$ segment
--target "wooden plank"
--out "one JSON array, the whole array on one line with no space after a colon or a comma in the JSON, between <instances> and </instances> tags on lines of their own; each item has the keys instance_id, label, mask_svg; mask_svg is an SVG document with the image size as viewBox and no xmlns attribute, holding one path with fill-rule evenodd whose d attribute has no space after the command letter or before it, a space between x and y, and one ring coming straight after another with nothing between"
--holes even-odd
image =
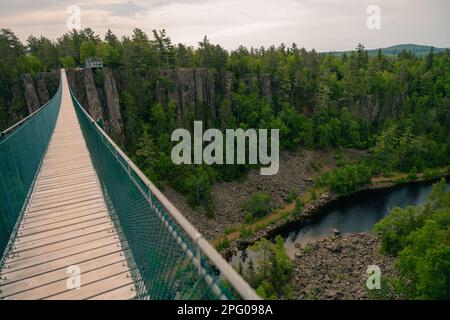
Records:
<instances>
[{"instance_id":1,"label":"wooden plank","mask_svg":"<svg viewBox=\"0 0 450 320\"><path fill-rule=\"evenodd\" d=\"M58 188L64 186L72 186L81 184L86 182L95 181L94 177L90 176L92 177L86 177L78 179L73 180L67 179L67 181L59 183L47 184L37 184L36 186L36 190L39 191L44 191Z\"/></svg>"},{"instance_id":2,"label":"wooden plank","mask_svg":"<svg viewBox=\"0 0 450 320\"><path fill-rule=\"evenodd\" d=\"M70 247L82 243L86 243L90 239L91 241L96 239L105 237L110 236L117 236L117 234L112 232L112 229L107 229L88 234L54 243L47 244L42 246L30 247L22 251L20 246L15 249L13 255L25 256L27 255L31 256L31 255L35 256L39 255L40 252L43 253L54 250L57 250L64 247Z\"/></svg>"},{"instance_id":3,"label":"wooden plank","mask_svg":"<svg viewBox=\"0 0 450 320\"><path fill-rule=\"evenodd\" d=\"M89 182L82 185L68 186L61 187L55 190L50 190L38 192L39 191L34 191L32 195L32 197L34 197L46 195L50 194L51 195L63 194L67 192L70 192L74 190L78 190L81 188L85 188L89 186L91 187L95 186L99 186L97 181L91 181L93 182Z\"/></svg>"},{"instance_id":4,"label":"wooden plank","mask_svg":"<svg viewBox=\"0 0 450 320\"><path fill-rule=\"evenodd\" d=\"M81 287L80 289L67 291L63 293L48 297L45 299L52 300L71 300L88 299L97 296L101 293L105 293L121 287L127 285L131 285L133 282L128 271L122 273L105 279L101 279L95 282L90 283Z\"/></svg>"},{"instance_id":5,"label":"wooden plank","mask_svg":"<svg viewBox=\"0 0 450 320\"><path fill-rule=\"evenodd\" d=\"M61 214L69 210L75 209L79 209L83 207L86 207L99 204L100 203L106 205L103 200L101 196L97 197L98 198L83 201L78 203L66 204L68 205L54 207L45 209L39 209L39 208L35 210L31 208L27 211L26 210L28 218L29 217L31 216L36 217L45 215L57 212L61 212Z\"/></svg>"},{"instance_id":6,"label":"wooden plank","mask_svg":"<svg viewBox=\"0 0 450 320\"><path fill-rule=\"evenodd\" d=\"M18 236L21 243L37 241L44 239L56 237L60 235L70 234L69 233L87 229L96 226L105 224L112 225L112 223L108 215L103 215L102 217L97 219L80 222L81 223L72 224L54 229L47 230L39 232L30 232L29 230L23 231L20 230Z\"/></svg>"},{"instance_id":7,"label":"wooden plank","mask_svg":"<svg viewBox=\"0 0 450 320\"><path fill-rule=\"evenodd\" d=\"M66 170L64 170L60 172L49 172L45 174L43 172L39 177L40 180L55 177L66 177L72 175L73 173L86 172L91 172L91 168L87 168L85 165L81 164L81 165L74 167L66 167Z\"/></svg>"},{"instance_id":8,"label":"wooden plank","mask_svg":"<svg viewBox=\"0 0 450 320\"><path fill-rule=\"evenodd\" d=\"M53 208L57 208L79 203L95 199L102 199L102 195L98 191L93 193L92 192L85 194L82 197L81 195L77 198L70 198L69 194L66 195L66 200L61 197L60 201L56 201L51 199L46 203L41 202L37 203L34 202L30 203L30 208L34 211L40 211Z\"/></svg>"},{"instance_id":9,"label":"wooden plank","mask_svg":"<svg viewBox=\"0 0 450 320\"><path fill-rule=\"evenodd\" d=\"M37 197L33 197L29 200L34 204L32 205L37 205L41 203L42 202L60 200L65 200L69 199L73 197L79 196L91 193L98 193L100 189L100 187L96 186L92 187L85 188L79 189L77 189L72 192L58 195L52 195Z\"/></svg>"},{"instance_id":10,"label":"wooden plank","mask_svg":"<svg viewBox=\"0 0 450 320\"><path fill-rule=\"evenodd\" d=\"M72 289L67 287L67 279L70 276L66 274L66 278L52 283L13 295L5 297L8 299L26 299L30 300L43 299L50 295L59 294L71 295L75 291L78 295L84 286L88 286L102 279L107 279L122 273L128 272L128 268L123 266L123 262L116 262L116 263L109 265L90 271L86 271L80 268L81 273L80 276L81 283L80 284L80 289Z\"/></svg>"},{"instance_id":11,"label":"wooden plank","mask_svg":"<svg viewBox=\"0 0 450 320\"><path fill-rule=\"evenodd\" d=\"M38 275L45 276L46 273L73 265L77 265L85 261L100 257L109 254L115 253L120 254L123 250L115 244L110 245L76 254L70 256L63 259L59 259L51 261L45 263L24 268L20 269L9 269L5 268L4 270L5 272L1 275L6 276L6 283L17 281L32 277Z\"/></svg>"},{"instance_id":12,"label":"wooden plank","mask_svg":"<svg viewBox=\"0 0 450 320\"><path fill-rule=\"evenodd\" d=\"M88 221L103 217L108 216L108 212L104 210L99 210L95 212L91 212L87 214L85 213L82 215L77 214L68 219L53 219L49 221L47 220L43 223L30 223L24 224L22 228L20 228L20 232L25 236L32 233L47 231L60 228L65 226L74 225L79 223Z\"/></svg>"},{"instance_id":13,"label":"wooden plank","mask_svg":"<svg viewBox=\"0 0 450 320\"><path fill-rule=\"evenodd\" d=\"M59 176L44 177L40 176L39 181L39 185L47 185L53 183L51 184L58 182L66 182L67 180L67 176L69 175L57 175ZM73 179L92 175L92 170L88 169L84 169L86 170L80 171L80 170L73 172L70 174L70 178Z\"/></svg>"},{"instance_id":14,"label":"wooden plank","mask_svg":"<svg viewBox=\"0 0 450 320\"><path fill-rule=\"evenodd\" d=\"M25 258L21 257L23 256L19 256L19 259L12 260L7 260L5 263L6 268L9 268L13 270L16 270L20 268L26 268L60 259L76 254L110 245L115 244L117 248L121 248L119 240L113 237L104 238L88 243L82 243L75 246L70 247L41 254L42 255Z\"/></svg>"},{"instance_id":15,"label":"wooden plank","mask_svg":"<svg viewBox=\"0 0 450 320\"><path fill-rule=\"evenodd\" d=\"M128 285L109 291L93 297L89 298L89 300L130 300L135 298L136 297L136 293L134 284L128 284Z\"/></svg>"},{"instance_id":16,"label":"wooden plank","mask_svg":"<svg viewBox=\"0 0 450 320\"><path fill-rule=\"evenodd\" d=\"M76 246L81 245L86 245L92 242L104 239L117 239L117 236L107 232L100 232L92 234L82 237L80 237L81 239L70 240L44 246L31 250L24 251L18 252L6 260L9 261L16 261L33 257L38 257L42 255L50 252L54 252Z\"/></svg>"},{"instance_id":17,"label":"wooden plank","mask_svg":"<svg viewBox=\"0 0 450 320\"><path fill-rule=\"evenodd\" d=\"M27 250L33 248L55 243L62 241L81 237L81 236L101 231L108 230L114 230L114 226L111 226L110 221L102 224L98 225L91 226L84 229L76 230L63 234L59 234L49 237L38 239L32 241L28 241L22 242L19 237L17 240L19 240L15 245L17 251Z\"/></svg>"},{"instance_id":18,"label":"wooden plank","mask_svg":"<svg viewBox=\"0 0 450 320\"><path fill-rule=\"evenodd\" d=\"M0 294L0 298L10 296L17 293L25 291L48 284L55 282L60 280L67 279L68 276L66 272L66 268L62 268L46 273L45 277L38 275L21 281L9 283L2 286L2 293ZM79 264L78 265L83 272L87 272L95 270L118 262L124 263L126 258L116 253L85 261Z\"/></svg>"},{"instance_id":19,"label":"wooden plank","mask_svg":"<svg viewBox=\"0 0 450 320\"><path fill-rule=\"evenodd\" d=\"M65 210L63 215L58 212L54 213L50 213L42 215L33 216L32 214L26 214L23 219L25 223L20 226L21 229L26 229L27 226L32 226L39 225L71 219L75 217L94 213L102 210L106 211L107 209L104 203L99 202L94 204L89 204L86 206L82 206L69 210Z\"/></svg>"},{"instance_id":20,"label":"wooden plank","mask_svg":"<svg viewBox=\"0 0 450 320\"><path fill-rule=\"evenodd\" d=\"M77 204L81 202L84 202L96 199L103 199L102 195L97 191L96 193L89 193L74 199L75 198L70 198L65 200L61 199L61 201L50 201L49 199L48 203L33 203L33 201L30 205L30 211L42 211L48 209L65 207L70 205L73 204Z\"/></svg>"}]
</instances>

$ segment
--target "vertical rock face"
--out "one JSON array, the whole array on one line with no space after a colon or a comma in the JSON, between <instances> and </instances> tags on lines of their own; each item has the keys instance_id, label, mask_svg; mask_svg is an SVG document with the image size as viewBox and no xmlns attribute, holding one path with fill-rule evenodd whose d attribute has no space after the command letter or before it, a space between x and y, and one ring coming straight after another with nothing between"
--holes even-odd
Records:
<instances>
[{"instance_id":1,"label":"vertical rock face","mask_svg":"<svg viewBox=\"0 0 450 320\"><path fill-rule=\"evenodd\" d=\"M232 98L233 84L233 73L230 71L225 71L222 76L222 80L224 85L224 94L225 98L229 100Z\"/></svg>"},{"instance_id":2,"label":"vertical rock face","mask_svg":"<svg viewBox=\"0 0 450 320\"><path fill-rule=\"evenodd\" d=\"M215 105L215 79L213 74L211 70L207 69L194 69L194 78L196 89L196 97L195 95L196 100L207 105L209 107L214 108L214 114L216 114Z\"/></svg>"},{"instance_id":3,"label":"vertical rock face","mask_svg":"<svg viewBox=\"0 0 450 320\"><path fill-rule=\"evenodd\" d=\"M124 132L119 99L115 82L111 70L107 68L104 68L97 74L102 77L96 81L93 69L73 69L67 71L68 79L71 89L80 103L84 106L91 117L96 121L103 120L105 124L105 131L109 134L119 143L123 142Z\"/></svg>"},{"instance_id":4,"label":"vertical rock face","mask_svg":"<svg viewBox=\"0 0 450 320\"><path fill-rule=\"evenodd\" d=\"M242 78L242 79L248 88L251 89L258 90L260 95L260 96L265 98L270 102L272 102L272 86L270 74L266 73L261 73L259 74L245 74Z\"/></svg>"},{"instance_id":5,"label":"vertical rock face","mask_svg":"<svg viewBox=\"0 0 450 320\"><path fill-rule=\"evenodd\" d=\"M184 121L188 118L189 114L193 114L196 118L200 118L205 111L204 108L212 118L216 118L217 112L215 102L215 79L214 75L210 69L202 68L191 69L183 68L174 70L161 70L160 75L160 79L157 80L155 90L155 98L158 103L165 104L169 101L175 102L179 121Z\"/></svg>"},{"instance_id":6,"label":"vertical rock face","mask_svg":"<svg viewBox=\"0 0 450 320\"><path fill-rule=\"evenodd\" d=\"M40 72L34 77L30 74L25 74L21 75L21 78L24 90L24 94L28 109L29 113L34 112L49 101L57 91L59 83L59 74L56 70L51 72Z\"/></svg>"},{"instance_id":7,"label":"vertical rock face","mask_svg":"<svg viewBox=\"0 0 450 320\"><path fill-rule=\"evenodd\" d=\"M77 99L87 110L89 113L89 107L87 102L86 87L85 89L84 78L84 73L82 69L69 69L71 70L66 70L68 80L70 88Z\"/></svg>"},{"instance_id":8,"label":"vertical rock face","mask_svg":"<svg viewBox=\"0 0 450 320\"><path fill-rule=\"evenodd\" d=\"M35 80L36 91L41 105L45 104L46 102L50 100L50 96L46 85L44 77L42 74L38 74Z\"/></svg>"},{"instance_id":9,"label":"vertical rock face","mask_svg":"<svg viewBox=\"0 0 450 320\"><path fill-rule=\"evenodd\" d=\"M95 84L93 76L92 69L84 69L83 72L85 89L86 95L88 112L95 121L103 118L103 113L97 90Z\"/></svg>"},{"instance_id":10,"label":"vertical rock face","mask_svg":"<svg viewBox=\"0 0 450 320\"><path fill-rule=\"evenodd\" d=\"M29 74L24 74L20 76L24 87L24 92L28 110L30 114L39 109L41 105L40 104L39 98L37 94L35 85L32 76Z\"/></svg>"},{"instance_id":11,"label":"vertical rock face","mask_svg":"<svg viewBox=\"0 0 450 320\"><path fill-rule=\"evenodd\" d=\"M107 106L108 112L108 118L107 126L110 133L114 136L118 138L123 142L123 124L122 117L120 111L120 107L119 98L116 87L115 81L112 74L111 70L107 68L102 68L103 80L103 88Z\"/></svg>"},{"instance_id":12,"label":"vertical rock face","mask_svg":"<svg viewBox=\"0 0 450 320\"><path fill-rule=\"evenodd\" d=\"M266 98L269 102L272 102L272 94L271 79L270 74L264 73L260 73L259 76L260 93L262 97Z\"/></svg>"}]
</instances>

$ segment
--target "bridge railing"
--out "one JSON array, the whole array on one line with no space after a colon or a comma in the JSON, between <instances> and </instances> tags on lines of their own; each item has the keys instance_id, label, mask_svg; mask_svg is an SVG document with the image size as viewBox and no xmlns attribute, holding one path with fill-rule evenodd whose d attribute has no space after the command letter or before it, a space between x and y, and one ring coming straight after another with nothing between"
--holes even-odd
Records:
<instances>
[{"instance_id":1,"label":"bridge railing","mask_svg":"<svg viewBox=\"0 0 450 320\"><path fill-rule=\"evenodd\" d=\"M124 252L131 270L132 276L136 285L137 297L144 299L231 299L236 298L259 299L255 292L192 225L148 179L92 119L72 94L72 97L83 133L111 215L119 234Z\"/></svg>"},{"instance_id":2,"label":"bridge railing","mask_svg":"<svg viewBox=\"0 0 450 320\"><path fill-rule=\"evenodd\" d=\"M0 256L1 254L0 267L1 267L8 251L19 222L46 151L54 128L60 107L62 90L60 85L57 92L49 102L16 124L0 134Z\"/></svg>"}]
</instances>

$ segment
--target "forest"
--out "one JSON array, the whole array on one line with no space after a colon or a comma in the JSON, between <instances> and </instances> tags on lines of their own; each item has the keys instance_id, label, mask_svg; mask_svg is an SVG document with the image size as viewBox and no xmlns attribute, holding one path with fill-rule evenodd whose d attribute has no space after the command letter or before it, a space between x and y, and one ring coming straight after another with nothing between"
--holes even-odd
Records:
<instances>
[{"instance_id":1,"label":"forest","mask_svg":"<svg viewBox=\"0 0 450 320\"><path fill-rule=\"evenodd\" d=\"M450 296L450 275L448 271L450 266L449 226L450 222L450 194L445 179L443 179L434 185L427 203L421 206L410 206L406 208L394 208L390 215L378 222L373 228L373 232L380 236L382 243L382 252L395 256L396 267L399 272L399 276L384 279L386 286L374 298L387 299L399 294L404 298L411 299L437 299L448 300Z\"/></svg>"},{"instance_id":2,"label":"forest","mask_svg":"<svg viewBox=\"0 0 450 320\"><path fill-rule=\"evenodd\" d=\"M230 52L218 45L210 42L206 36L195 47L172 43L165 30L154 30L150 36L138 28L131 35L119 38L110 30L102 37L89 28L79 31L73 30L52 41L44 37L31 36L23 44L10 29L0 30L0 130L7 128L28 114L21 87L21 75L27 73L33 75L63 67L68 69L83 65L86 58L95 57L102 59L104 66L110 68L119 84L120 108L124 126L124 140L117 141L150 179L158 185L167 183L187 196L190 206L202 206L213 217L214 211L210 190L215 182L235 180L245 175L253 167L248 165L209 166L205 165L174 165L169 157L173 145L169 139L174 129L181 127L192 129L193 120L202 120L209 127L221 129L230 128L276 128L280 130L280 148L287 151L300 148L341 150L347 148L366 150L368 156L354 163L345 164L319 178L317 183L329 185L337 193L349 193L369 181L372 176L396 172L415 173L448 166L450 162L450 51L435 53L432 47L427 55L419 57L405 50L395 56L387 56L380 51L375 55L369 55L363 44L358 44L352 53L339 56L304 49L296 44L254 48L240 47ZM155 93L156 83L163 83L166 88L173 86L171 78L163 75L168 71L186 69L209 69L216 84L214 98L209 104L198 102L195 111L180 118L177 103L170 99L159 101Z\"/></svg>"}]
</instances>

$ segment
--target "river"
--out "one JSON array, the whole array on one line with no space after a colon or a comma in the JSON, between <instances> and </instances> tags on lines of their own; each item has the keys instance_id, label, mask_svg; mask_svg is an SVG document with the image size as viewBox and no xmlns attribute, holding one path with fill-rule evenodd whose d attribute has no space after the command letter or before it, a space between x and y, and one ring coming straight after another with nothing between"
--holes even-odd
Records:
<instances>
[{"instance_id":1,"label":"river","mask_svg":"<svg viewBox=\"0 0 450 320\"><path fill-rule=\"evenodd\" d=\"M333 229L337 229L342 233L354 233L370 231L373 225L389 214L390 210L395 207L402 207L419 205L425 203L427 200L432 188L432 182L419 182L415 183L405 184L385 189L367 190L345 197L333 202L315 214L314 217L302 222L288 226L278 233L285 239L285 246L287 254L292 258L295 253L295 247L296 243L305 244L310 241L321 239L330 235ZM255 253L248 249L238 252L232 259L232 264L237 265L241 259L244 263L249 257L256 259ZM450 182L446 184L450 187Z\"/></svg>"}]
</instances>

